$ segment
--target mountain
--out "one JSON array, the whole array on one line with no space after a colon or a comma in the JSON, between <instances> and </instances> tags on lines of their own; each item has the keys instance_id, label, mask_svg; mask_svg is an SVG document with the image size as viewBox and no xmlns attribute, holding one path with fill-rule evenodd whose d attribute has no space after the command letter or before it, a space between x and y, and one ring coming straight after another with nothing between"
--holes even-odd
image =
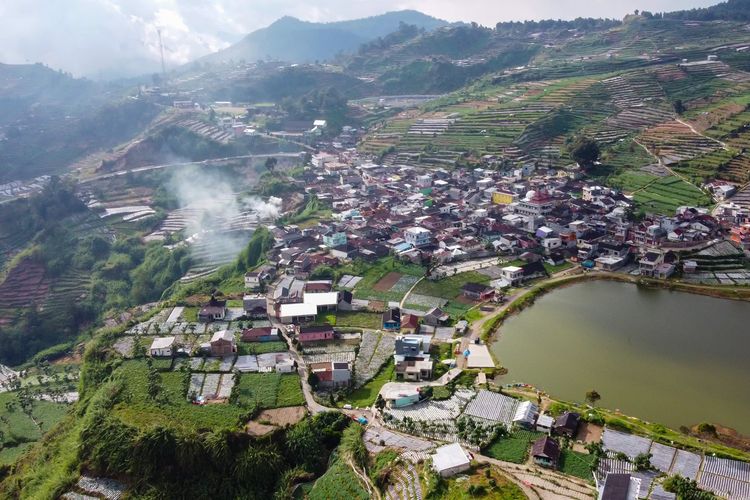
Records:
<instances>
[{"instance_id":1,"label":"mountain","mask_svg":"<svg viewBox=\"0 0 750 500\"><path fill-rule=\"evenodd\" d=\"M664 18L703 21L712 21L716 20L745 22L750 20L750 0L730 0L708 7L664 13Z\"/></svg>"},{"instance_id":2,"label":"mountain","mask_svg":"<svg viewBox=\"0 0 750 500\"><path fill-rule=\"evenodd\" d=\"M284 17L265 28L253 32L237 43L223 50L200 59L203 62L218 62L234 60L276 59L294 63L329 59L342 52L353 52L363 43L385 36L397 30L402 23L416 26L427 31L448 25L448 22L411 10L406 10L355 20L326 23L316 23L303 21L293 17Z\"/></svg>"}]
</instances>

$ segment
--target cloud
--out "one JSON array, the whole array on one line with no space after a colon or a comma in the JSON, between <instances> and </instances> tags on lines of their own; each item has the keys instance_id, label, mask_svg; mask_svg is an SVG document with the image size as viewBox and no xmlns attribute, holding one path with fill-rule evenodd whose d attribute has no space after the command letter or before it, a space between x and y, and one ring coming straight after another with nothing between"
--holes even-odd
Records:
<instances>
[{"instance_id":1,"label":"cloud","mask_svg":"<svg viewBox=\"0 0 750 500\"><path fill-rule=\"evenodd\" d=\"M251 31L266 26L282 16L289 15L315 22L333 21L370 16L393 10L414 9L452 21L475 21L491 26L500 20L523 19L591 17L619 17L638 8L656 12L710 5L714 0L573 0L528 0L521 2L506 0L382 0L319 0L315 2L293 0L1 0L0 5L0 61L8 63L27 63L42 62L56 69L62 69L78 76L112 77L144 74L160 70L160 54L157 30L161 28L167 67L175 67L230 45Z\"/></svg>"}]
</instances>

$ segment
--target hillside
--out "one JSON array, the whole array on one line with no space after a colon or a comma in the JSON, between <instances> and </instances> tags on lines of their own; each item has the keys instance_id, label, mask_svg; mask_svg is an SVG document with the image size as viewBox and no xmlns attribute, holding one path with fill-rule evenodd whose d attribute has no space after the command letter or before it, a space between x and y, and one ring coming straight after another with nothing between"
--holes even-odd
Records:
<instances>
[{"instance_id":1,"label":"hillside","mask_svg":"<svg viewBox=\"0 0 750 500\"><path fill-rule=\"evenodd\" d=\"M252 32L237 43L223 50L200 59L201 62L217 62L266 59L300 63L331 59L339 53L355 51L361 44L396 31L401 23L415 25L426 30L431 30L449 23L414 11L405 10L357 20L326 23L317 23L302 21L293 17L283 17L266 28Z\"/></svg>"}]
</instances>

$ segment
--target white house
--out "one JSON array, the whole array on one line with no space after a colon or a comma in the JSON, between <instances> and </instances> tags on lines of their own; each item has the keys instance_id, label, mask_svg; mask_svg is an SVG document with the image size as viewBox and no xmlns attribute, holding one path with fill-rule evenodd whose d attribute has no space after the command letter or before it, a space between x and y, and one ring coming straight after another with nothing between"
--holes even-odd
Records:
<instances>
[{"instance_id":1,"label":"white house","mask_svg":"<svg viewBox=\"0 0 750 500\"><path fill-rule=\"evenodd\" d=\"M175 336L170 336L168 337L157 337L154 339L150 348L150 355L153 357L172 357L175 345Z\"/></svg>"},{"instance_id":2,"label":"white house","mask_svg":"<svg viewBox=\"0 0 750 500\"><path fill-rule=\"evenodd\" d=\"M281 304L280 309L279 318L282 323L286 324L310 322L315 320L318 310L316 305L311 303L292 303L290 304Z\"/></svg>"},{"instance_id":3,"label":"white house","mask_svg":"<svg viewBox=\"0 0 750 500\"><path fill-rule=\"evenodd\" d=\"M460 444L456 443L437 448L435 452L432 456L434 470L443 477L449 477L465 471L469 469L471 465L471 455L462 448Z\"/></svg>"},{"instance_id":4,"label":"white house","mask_svg":"<svg viewBox=\"0 0 750 500\"><path fill-rule=\"evenodd\" d=\"M415 247L419 247L428 245L432 239L432 233L428 230L424 228L420 227L412 227L404 230L404 237L405 241Z\"/></svg>"},{"instance_id":5,"label":"white house","mask_svg":"<svg viewBox=\"0 0 750 500\"><path fill-rule=\"evenodd\" d=\"M506 266L501 269L502 278L512 286L520 282L523 277L523 268L516 266Z\"/></svg>"}]
</instances>

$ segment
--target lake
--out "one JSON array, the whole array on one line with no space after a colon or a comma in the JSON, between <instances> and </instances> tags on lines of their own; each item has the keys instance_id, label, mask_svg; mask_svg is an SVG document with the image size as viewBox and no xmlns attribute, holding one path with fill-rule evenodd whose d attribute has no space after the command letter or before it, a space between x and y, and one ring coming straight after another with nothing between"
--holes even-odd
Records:
<instances>
[{"instance_id":1,"label":"lake","mask_svg":"<svg viewBox=\"0 0 750 500\"><path fill-rule=\"evenodd\" d=\"M559 399L582 402L588 390L595 389L602 395L600 406L620 410L626 414L675 428L707 421L732 427L750 436L750 303L656 289L644 289L631 284L601 281L576 284L550 292L537 300L535 304L505 321L491 349L499 363L509 370L502 383L521 382L531 384Z\"/></svg>"}]
</instances>

